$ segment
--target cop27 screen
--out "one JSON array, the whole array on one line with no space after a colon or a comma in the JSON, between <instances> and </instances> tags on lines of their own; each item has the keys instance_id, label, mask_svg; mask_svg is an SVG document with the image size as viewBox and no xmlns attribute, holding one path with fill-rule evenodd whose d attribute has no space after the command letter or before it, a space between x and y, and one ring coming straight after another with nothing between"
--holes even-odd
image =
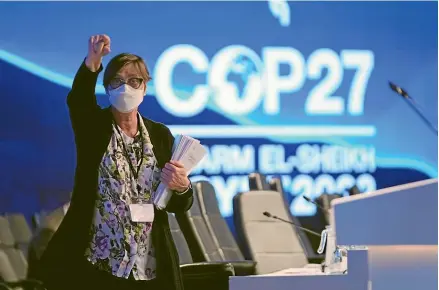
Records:
<instances>
[{"instance_id":1,"label":"cop27 screen","mask_svg":"<svg viewBox=\"0 0 439 290\"><path fill-rule=\"evenodd\" d=\"M248 190L248 174L254 172L281 178L291 212L298 216L310 216L316 214L316 207L301 197L317 198L323 193L348 194L347 190L355 185L363 192L437 176L437 138L402 98L389 89L388 81L393 81L409 92L432 121L437 123L437 2L308 2L262 1L258 2L176 2L36 3L6 2L0 3L0 68L1 99L0 146L2 159L0 192L2 199L0 210L33 211L42 208L54 208L67 201L73 185L75 150L65 99L76 71L86 55L86 43L90 34L105 33L112 38L112 52L107 60L121 52L137 53L146 60L153 79L148 85L147 95L140 108L142 114L169 126L174 134L186 134L198 139L207 147L208 155L191 175L192 181L207 180L214 185L222 214L230 217L233 212L232 199L236 193ZM96 91L101 106L109 106L101 75Z\"/></svg>"}]
</instances>

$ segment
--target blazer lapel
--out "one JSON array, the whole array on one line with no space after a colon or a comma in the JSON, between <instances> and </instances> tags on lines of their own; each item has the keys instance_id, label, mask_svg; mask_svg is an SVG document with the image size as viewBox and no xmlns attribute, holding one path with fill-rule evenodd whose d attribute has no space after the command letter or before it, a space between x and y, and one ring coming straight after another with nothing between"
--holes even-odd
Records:
<instances>
[{"instance_id":1,"label":"blazer lapel","mask_svg":"<svg viewBox=\"0 0 439 290\"><path fill-rule=\"evenodd\" d=\"M158 135L154 125L150 120L144 117L143 118L143 119L145 126L148 131L152 145L153 145L153 152L157 160L157 161L159 168L163 168L166 163L168 161L164 153L163 142L163 141L159 135Z\"/></svg>"}]
</instances>

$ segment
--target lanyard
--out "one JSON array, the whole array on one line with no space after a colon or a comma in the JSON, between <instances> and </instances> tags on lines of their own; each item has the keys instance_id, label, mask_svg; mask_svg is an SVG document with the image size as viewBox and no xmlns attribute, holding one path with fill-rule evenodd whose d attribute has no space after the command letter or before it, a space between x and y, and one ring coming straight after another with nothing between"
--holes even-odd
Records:
<instances>
[{"instance_id":1,"label":"lanyard","mask_svg":"<svg viewBox=\"0 0 439 290\"><path fill-rule=\"evenodd\" d=\"M127 161L129 165L131 172L137 181L138 177L139 171L142 165L144 157L144 145L143 134L141 126L139 126L139 129L141 137L141 151L140 162L137 166L137 168L135 168L133 164L123 138L122 134L119 129L116 123L115 125L116 129L120 135L124 151L124 154Z\"/></svg>"}]
</instances>

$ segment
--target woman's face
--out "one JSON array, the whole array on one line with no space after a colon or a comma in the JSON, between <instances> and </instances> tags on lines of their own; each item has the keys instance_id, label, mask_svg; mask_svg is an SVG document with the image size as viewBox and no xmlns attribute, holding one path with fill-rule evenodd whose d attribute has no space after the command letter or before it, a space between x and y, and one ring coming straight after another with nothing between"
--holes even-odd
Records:
<instances>
[{"instance_id":1,"label":"woman's face","mask_svg":"<svg viewBox=\"0 0 439 290\"><path fill-rule=\"evenodd\" d=\"M109 90L116 89L125 83L135 89L142 89L146 94L146 84L137 67L133 63L129 63L120 69L118 72L110 82L109 86Z\"/></svg>"}]
</instances>

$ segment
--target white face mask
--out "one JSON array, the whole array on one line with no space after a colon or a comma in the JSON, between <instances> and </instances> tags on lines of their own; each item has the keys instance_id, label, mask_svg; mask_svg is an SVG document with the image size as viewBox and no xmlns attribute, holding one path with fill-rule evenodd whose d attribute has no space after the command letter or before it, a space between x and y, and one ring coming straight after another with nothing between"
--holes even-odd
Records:
<instances>
[{"instance_id":1,"label":"white face mask","mask_svg":"<svg viewBox=\"0 0 439 290\"><path fill-rule=\"evenodd\" d=\"M115 107L118 111L123 113L127 113L132 111L140 105L143 100L144 94L143 89L135 89L128 85L124 84L117 88L118 89L109 90L108 95L109 93L109 100L113 107Z\"/></svg>"}]
</instances>

